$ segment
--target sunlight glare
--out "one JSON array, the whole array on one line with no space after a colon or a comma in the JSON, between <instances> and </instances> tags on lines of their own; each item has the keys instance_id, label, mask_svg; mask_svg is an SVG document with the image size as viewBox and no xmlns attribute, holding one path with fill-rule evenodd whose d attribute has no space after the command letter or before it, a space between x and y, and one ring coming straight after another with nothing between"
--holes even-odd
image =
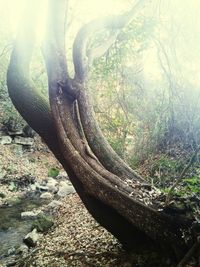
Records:
<instances>
[{"instance_id":1,"label":"sunlight glare","mask_svg":"<svg viewBox=\"0 0 200 267\"><path fill-rule=\"evenodd\" d=\"M3 4L3 8L8 11L10 29L12 36L13 34L13 38L15 37L19 29L20 24L24 10L26 2L26 0L21 0L5 1L2 3L1 2L4 0L0 0L0 3L2 7L2 5ZM45 26L47 11L47 1L49 0L41 0L40 3L40 9L38 17L37 25L36 26L36 41L37 43L41 43L44 37L45 31ZM34 10L34 6L33 5L37 3L33 1L31 1L30 10Z\"/></svg>"},{"instance_id":2,"label":"sunlight glare","mask_svg":"<svg viewBox=\"0 0 200 267\"><path fill-rule=\"evenodd\" d=\"M74 20L79 20L81 24L83 24L97 17L104 15L114 14L118 14L128 9L128 5L129 1L113 0L104 0L98 1L90 0L86 0L82 1L78 0L76 1L69 1L69 5L74 7L75 12L72 13L77 13L80 15ZM17 33L23 12L27 0L10 0L6 1L4 0L0 0L0 7L4 10L8 10L8 15L10 27L10 31L14 38ZM40 3L41 4L40 8L40 12L36 28L37 39L37 43L41 43L44 37L45 33L45 26L47 11L48 0L41 0ZM36 1L30 1L30 9L34 10L34 6L36 3Z\"/></svg>"}]
</instances>

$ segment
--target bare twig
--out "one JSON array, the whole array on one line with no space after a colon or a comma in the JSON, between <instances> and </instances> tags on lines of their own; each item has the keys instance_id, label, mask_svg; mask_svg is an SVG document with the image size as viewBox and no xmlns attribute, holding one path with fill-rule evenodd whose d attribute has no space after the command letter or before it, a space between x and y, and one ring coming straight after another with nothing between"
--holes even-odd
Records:
<instances>
[{"instance_id":1,"label":"bare twig","mask_svg":"<svg viewBox=\"0 0 200 267\"><path fill-rule=\"evenodd\" d=\"M174 184L173 184L169 190L168 194L166 198L165 205L168 205L171 199L172 195L172 194L177 185L181 182L183 177L187 172L188 170L192 165L199 151L200 147L197 147L195 151L191 157L189 162L182 171Z\"/></svg>"}]
</instances>

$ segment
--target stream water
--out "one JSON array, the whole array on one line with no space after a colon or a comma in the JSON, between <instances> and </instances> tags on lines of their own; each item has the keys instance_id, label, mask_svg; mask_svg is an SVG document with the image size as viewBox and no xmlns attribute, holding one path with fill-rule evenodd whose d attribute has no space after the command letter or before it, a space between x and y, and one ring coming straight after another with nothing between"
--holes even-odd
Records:
<instances>
[{"instance_id":1,"label":"stream water","mask_svg":"<svg viewBox=\"0 0 200 267\"><path fill-rule=\"evenodd\" d=\"M27 198L23 198L25 199L22 199L17 203L11 206L0 207L0 260L7 254L9 249L14 248L22 244L23 239L27 233L31 230L31 220L23 219L21 217L21 212L26 211L30 211L41 206L41 205L45 203L41 203L41 199Z\"/></svg>"}]
</instances>

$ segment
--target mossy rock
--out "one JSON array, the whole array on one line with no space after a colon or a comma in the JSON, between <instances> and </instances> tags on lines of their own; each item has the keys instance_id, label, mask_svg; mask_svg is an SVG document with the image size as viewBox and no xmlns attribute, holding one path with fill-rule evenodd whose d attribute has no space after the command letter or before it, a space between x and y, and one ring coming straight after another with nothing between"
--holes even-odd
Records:
<instances>
[{"instance_id":1,"label":"mossy rock","mask_svg":"<svg viewBox=\"0 0 200 267\"><path fill-rule=\"evenodd\" d=\"M39 215L35 221L34 221L32 225L32 229L36 228L38 232L46 233L54 224L53 220L51 216L41 215Z\"/></svg>"}]
</instances>

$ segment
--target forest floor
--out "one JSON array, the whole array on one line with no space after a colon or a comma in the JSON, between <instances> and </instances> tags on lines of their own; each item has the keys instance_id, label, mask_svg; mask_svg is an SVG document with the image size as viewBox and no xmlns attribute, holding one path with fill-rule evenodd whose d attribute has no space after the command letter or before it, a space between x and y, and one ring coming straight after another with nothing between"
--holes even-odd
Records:
<instances>
[{"instance_id":1,"label":"forest floor","mask_svg":"<svg viewBox=\"0 0 200 267\"><path fill-rule=\"evenodd\" d=\"M153 249L149 251L144 250L129 254L124 251L122 247L116 239L96 222L87 211L81 201L77 194L72 194L62 199L61 204L54 216L55 223L51 229L39 239L37 246L29 250L29 253L21 256L13 266L26 267L32 266L41 267L65 267L120 267L160 267L169 260L164 258L162 263L161 258ZM16 152L16 148L11 145L1 145L0 150L1 173L3 171L7 180L24 176L34 176L41 180L46 179L50 167L59 167L61 175L64 172L59 163L55 160L53 156L40 141L36 141L36 146L33 150L27 151L19 155ZM9 189L7 185L0 185L0 191L3 191L7 198L12 198L21 193ZM168 266L172 267L172 263L168 262ZM196 266L191 264L186 267ZM4 201L0 197L0 201Z\"/></svg>"},{"instance_id":2,"label":"forest floor","mask_svg":"<svg viewBox=\"0 0 200 267\"><path fill-rule=\"evenodd\" d=\"M44 266L55 267L59 267L63 266L70 267L130 267L158 267L164 266L155 251L148 252L146 251L129 254L125 252L119 243L114 237L98 224L96 222L87 211L76 194L64 199L56 217L56 221L54 227L42 239L35 250L29 255L21 261L20 267L25 266L35 266L40 267Z\"/></svg>"}]
</instances>

